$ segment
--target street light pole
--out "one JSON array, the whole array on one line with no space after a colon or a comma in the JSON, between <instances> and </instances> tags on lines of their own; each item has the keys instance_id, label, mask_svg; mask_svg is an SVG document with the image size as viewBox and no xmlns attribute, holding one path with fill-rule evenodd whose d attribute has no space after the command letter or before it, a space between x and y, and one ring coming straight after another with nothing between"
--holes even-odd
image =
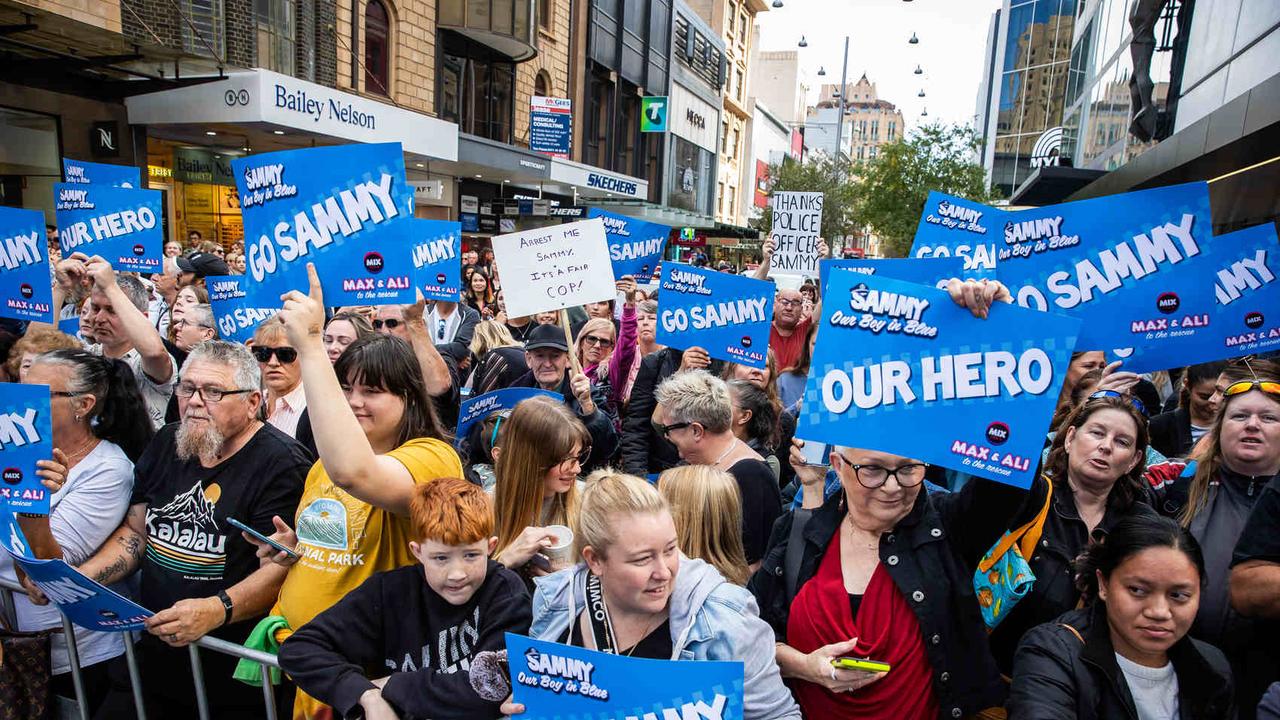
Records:
<instances>
[{"instance_id":1,"label":"street light pole","mask_svg":"<svg viewBox=\"0 0 1280 720\"><path fill-rule=\"evenodd\" d=\"M837 122L836 134L835 153L838 160L840 158L843 124L843 114L845 103L847 88L847 63L849 44L849 36L846 36L844 44L844 56L842 68L840 98L839 98Z\"/></svg>"}]
</instances>

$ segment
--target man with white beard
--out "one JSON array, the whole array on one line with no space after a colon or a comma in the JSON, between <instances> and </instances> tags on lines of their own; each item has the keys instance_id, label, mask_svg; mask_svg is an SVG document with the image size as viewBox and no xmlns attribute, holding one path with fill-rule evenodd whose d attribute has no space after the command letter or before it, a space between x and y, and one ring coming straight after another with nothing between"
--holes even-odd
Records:
<instances>
[{"instance_id":1,"label":"man with white beard","mask_svg":"<svg viewBox=\"0 0 1280 720\"><path fill-rule=\"evenodd\" d=\"M144 699L149 717L196 717L197 710L186 646L207 634L241 643L274 602L288 570L271 562L260 567L255 547L227 522L231 517L268 536L294 517L310 462L302 446L277 429L258 420L262 399L260 366L245 346L211 339L196 346L183 365L176 389L181 421L161 428L136 465L133 495L124 523L80 571L107 585L141 569L140 604L155 611L137 648L142 669ZM261 691L232 680L235 658L207 652L201 658L213 718L246 717L261 710ZM112 688L95 718L131 717L135 715L124 662L111 668Z\"/></svg>"}]
</instances>

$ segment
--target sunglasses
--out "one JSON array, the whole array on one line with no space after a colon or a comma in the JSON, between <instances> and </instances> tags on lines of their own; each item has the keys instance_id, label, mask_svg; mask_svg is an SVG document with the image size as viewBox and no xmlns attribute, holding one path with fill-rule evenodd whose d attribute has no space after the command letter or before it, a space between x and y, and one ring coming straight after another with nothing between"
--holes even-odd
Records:
<instances>
[{"instance_id":1,"label":"sunglasses","mask_svg":"<svg viewBox=\"0 0 1280 720\"><path fill-rule=\"evenodd\" d=\"M1148 416L1144 405L1138 398L1126 395L1117 391L1111 390L1099 390L1089 395L1087 400L1091 400L1103 398L1118 398L1128 402L1144 416Z\"/></svg>"},{"instance_id":2,"label":"sunglasses","mask_svg":"<svg viewBox=\"0 0 1280 720\"><path fill-rule=\"evenodd\" d=\"M1276 395L1280 395L1280 382L1252 380L1234 382L1223 391L1223 396L1227 397L1244 393L1255 389L1268 394Z\"/></svg>"},{"instance_id":3,"label":"sunglasses","mask_svg":"<svg viewBox=\"0 0 1280 720\"><path fill-rule=\"evenodd\" d=\"M611 340L595 336L585 336L582 343L587 344L598 345L602 347L610 347L615 343Z\"/></svg>"},{"instance_id":4,"label":"sunglasses","mask_svg":"<svg viewBox=\"0 0 1280 720\"><path fill-rule=\"evenodd\" d=\"M396 319L376 319L372 321L373 327L377 330L381 330L384 326L388 329L393 330L404 323L400 320Z\"/></svg>"},{"instance_id":5,"label":"sunglasses","mask_svg":"<svg viewBox=\"0 0 1280 720\"><path fill-rule=\"evenodd\" d=\"M251 351L258 362L263 363L269 363L273 355L277 357L281 363L286 364L293 363L297 358L297 352L295 348L285 346L281 347L261 346L252 346Z\"/></svg>"},{"instance_id":6,"label":"sunglasses","mask_svg":"<svg viewBox=\"0 0 1280 720\"><path fill-rule=\"evenodd\" d=\"M669 434L676 430L687 428L694 424L690 422L681 422L665 425L652 420L651 422L655 431L664 438L669 438Z\"/></svg>"}]
</instances>

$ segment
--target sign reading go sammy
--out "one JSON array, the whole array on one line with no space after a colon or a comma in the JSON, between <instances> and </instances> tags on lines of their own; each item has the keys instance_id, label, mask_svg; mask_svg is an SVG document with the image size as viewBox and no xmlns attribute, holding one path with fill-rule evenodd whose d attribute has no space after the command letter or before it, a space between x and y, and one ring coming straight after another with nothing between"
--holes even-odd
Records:
<instances>
[{"instance_id":1,"label":"sign reading go sammy","mask_svg":"<svg viewBox=\"0 0 1280 720\"><path fill-rule=\"evenodd\" d=\"M835 269L824 292L820 328L796 436L906 456L1019 487L1028 488L1037 467L1046 431L1081 324L1077 320L997 303L987 320L978 319L940 290L884 277Z\"/></svg>"},{"instance_id":2,"label":"sign reading go sammy","mask_svg":"<svg viewBox=\"0 0 1280 720\"><path fill-rule=\"evenodd\" d=\"M412 188L406 183L402 149L398 142L313 148L256 155L232 161L244 221L247 274L253 283L249 293L260 300L271 298L278 307L279 294L307 288L306 262L314 263L322 282L325 302L329 306L402 304L415 302L411 250Z\"/></svg>"},{"instance_id":3,"label":"sign reading go sammy","mask_svg":"<svg viewBox=\"0 0 1280 720\"><path fill-rule=\"evenodd\" d=\"M161 271L163 235L160 191L131 189L94 184L58 183L54 186L56 218L62 255L66 257L76 252L102 256L117 270L153 273Z\"/></svg>"},{"instance_id":4,"label":"sign reading go sammy","mask_svg":"<svg viewBox=\"0 0 1280 720\"><path fill-rule=\"evenodd\" d=\"M695 346L704 348L712 358L733 362L755 368L765 369L773 313L774 287L770 282L667 261L662 268L656 342L682 350Z\"/></svg>"}]
</instances>

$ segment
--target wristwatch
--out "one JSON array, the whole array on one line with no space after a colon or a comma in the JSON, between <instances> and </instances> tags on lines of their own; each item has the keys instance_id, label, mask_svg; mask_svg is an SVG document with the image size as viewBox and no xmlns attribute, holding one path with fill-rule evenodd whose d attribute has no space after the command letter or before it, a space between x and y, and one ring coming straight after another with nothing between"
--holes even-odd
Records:
<instances>
[{"instance_id":1,"label":"wristwatch","mask_svg":"<svg viewBox=\"0 0 1280 720\"><path fill-rule=\"evenodd\" d=\"M234 606L234 604L232 600L225 590L219 590L217 596L223 605L225 610L224 625L229 624L232 618Z\"/></svg>"}]
</instances>

